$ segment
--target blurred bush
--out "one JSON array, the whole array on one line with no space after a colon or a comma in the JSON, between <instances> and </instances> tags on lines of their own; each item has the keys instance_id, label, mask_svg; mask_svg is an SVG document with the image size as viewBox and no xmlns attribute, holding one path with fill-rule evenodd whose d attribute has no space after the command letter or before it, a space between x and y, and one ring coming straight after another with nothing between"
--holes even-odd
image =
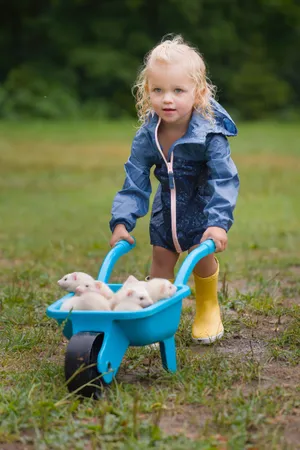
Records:
<instances>
[{"instance_id":1,"label":"blurred bush","mask_svg":"<svg viewBox=\"0 0 300 450\"><path fill-rule=\"evenodd\" d=\"M296 116L300 108L300 79L298 75L300 64L300 3L296 0L165 0L104 0L97 2L90 0L48 0L44 2L10 0L2 10L0 21L0 117L14 119L37 117L45 119L75 117L107 117L117 118L135 114L134 102L131 93L137 70L142 63L145 54L169 32L182 34L184 38L199 48L206 61L212 81L218 88L218 99L240 117L247 119L258 119L274 115L287 119Z\"/></svg>"},{"instance_id":2,"label":"blurred bush","mask_svg":"<svg viewBox=\"0 0 300 450\"><path fill-rule=\"evenodd\" d=\"M80 116L80 107L76 92L68 87L57 82L56 80L48 79L35 72L32 68L25 65L11 70L0 92L0 117L9 119L34 118L57 119Z\"/></svg>"},{"instance_id":3,"label":"blurred bush","mask_svg":"<svg viewBox=\"0 0 300 450\"><path fill-rule=\"evenodd\" d=\"M232 105L237 108L241 116L246 119L260 119L278 111L282 111L287 108L291 99L291 89L287 82L281 79L276 75L275 71L270 68L263 62L246 61L233 76L231 82Z\"/></svg>"}]
</instances>

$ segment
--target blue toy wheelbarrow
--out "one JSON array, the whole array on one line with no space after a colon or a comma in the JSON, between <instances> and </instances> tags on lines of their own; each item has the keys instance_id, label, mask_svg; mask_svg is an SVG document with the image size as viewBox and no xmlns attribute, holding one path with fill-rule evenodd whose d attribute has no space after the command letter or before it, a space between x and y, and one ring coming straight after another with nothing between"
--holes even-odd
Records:
<instances>
[{"instance_id":1,"label":"blue toy wheelbarrow","mask_svg":"<svg viewBox=\"0 0 300 450\"><path fill-rule=\"evenodd\" d=\"M187 282L194 267L200 259L215 251L215 246L213 240L207 240L201 244L186 257L179 270L175 282L177 289L175 295L168 299L160 301L140 311L131 312L121 311L74 311L70 312L60 311L60 307L65 299L75 294L67 294L48 307L47 312L48 316L56 319L59 324L63 326L63 333L69 340L65 358L65 375L69 392L76 392L88 397L97 397L103 387L110 384L117 373L128 346L143 346L159 342L162 364L165 369L171 372L176 372L176 358L175 335L179 325L183 298L187 297L191 292ZM119 241L107 255L100 269L97 279L108 283L113 267L120 257L130 251L134 246L125 241ZM115 293L122 285L120 284L108 284Z\"/></svg>"}]
</instances>

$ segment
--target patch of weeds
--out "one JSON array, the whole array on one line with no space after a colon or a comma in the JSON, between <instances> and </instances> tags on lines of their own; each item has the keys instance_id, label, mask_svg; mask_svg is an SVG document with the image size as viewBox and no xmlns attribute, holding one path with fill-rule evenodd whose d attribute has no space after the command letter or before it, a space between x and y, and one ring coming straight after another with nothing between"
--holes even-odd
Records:
<instances>
[{"instance_id":1,"label":"patch of weeds","mask_svg":"<svg viewBox=\"0 0 300 450\"><path fill-rule=\"evenodd\" d=\"M240 320L247 328L252 329L256 329L259 323L258 318L253 315L245 313L240 315Z\"/></svg>"},{"instance_id":2,"label":"patch of weeds","mask_svg":"<svg viewBox=\"0 0 300 450\"><path fill-rule=\"evenodd\" d=\"M298 281L296 281L292 284L294 285L286 286L282 286L281 290L282 292L282 296L286 298L289 298L300 297L300 282Z\"/></svg>"},{"instance_id":3,"label":"patch of weeds","mask_svg":"<svg viewBox=\"0 0 300 450\"><path fill-rule=\"evenodd\" d=\"M228 312L225 311L222 318L223 326L224 326L225 334L229 333L232 334L230 335L235 334L241 331L241 322L240 318L228 313Z\"/></svg>"},{"instance_id":4,"label":"patch of weeds","mask_svg":"<svg viewBox=\"0 0 300 450\"><path fill-rule=\"evenodd\" d=\"M151 376L151 374L156 373L162 369L160 353L158 345L148 345L144 347L130 347L127 351L124 359L121 366L122 373L127 374L132 374L138 376L142 378Z\"/></svg>"},{"instance_id":5,"label":"patch of weeds","mask_svg":"<svg viewBox=\"0 0 300 450\"><path fill-rule=\"evenodd\" d=\"M225 270L222 276L221 281L221 289L218 290L218 295L219 299L222 303L223 304L227 304L229 300L229 288L227 280L228 274L227 270Z\"/></svg>"},{"instance_id":6,"label":"patch of weeds","mask_svg":"<svg viewBox=\"0 0 300 450\"><path fill-rule=\"evenodd\" d=\"M255 358L253 354L253 350L251 348L251 352L248 356L244 363L240 368L241 374L241 381L244 383L250 383L254 381L259 382L261 377L262 370L262 366L260 362Z\"/></svg>"},{"instance_id":7,"label":"patch of weeds","mask_svg":"<svg viewBox=\"0 0 300 450\"><path fill-rule=\"evenodd\" d=\"M190 346L192 342L191 335L192 323L194 319L195 312L194 308L190 307L184 307L182 310L180 322L179 327L175 336L176 342L176 347L178 348L182 347L185 348Z\"/></svg>"},{"instance_id":8,"label":"patch of weeds","mask_svg":"<svg viewBox=\"0 0 300 450\"><path fill-rule=\"evenodd\" d=\"M295 366L300 363L300 315L297 315L289 324L285 330L277 337L271 340L269 343L271 354L273 359L281 361L286 361Z\"/></svg>"},{"instance_id":9,"label":"patch of weeds","mask_svg":"<svg viewBox=\"0 0 300 450\"><path fill-rule=\"evenodd\" d=\"M236 289L234 293L230 293L226 277L227 275L225 271L222 281L222 287L219 292L219 299L225 310L230 309L239 312L252 311L266 316L271 315L283 315L287 310L280 305L281 297L279 290L280 281L274 280L275 276L272 277L266 280L261 274L257 275L255 281L256 289L249 292L243 293Z\"/></svg>"},{"instance_id":10,"label":"patch of weeds","mask_svg":"<svg viewBox=\"0 0 300 450\"><path fill-rule=\"evenodd\" d=\"M286 399L286 394L279 389L271 389L264 391L256 391L246 395L240 387L234 396L228 397L226 402L219 403L219 409L214 411L214 421L222 433L228 436L228 448L237 449L241 449L254 448L259 442L259 448L266 448L277 449L286 448L284 442L285 440L281 430L275 422L273 426L270 426L277 415L285 413L293 409L294 405Z\"/></svg>"},{"instance_id":11,"label":"patch of weeds","mask_svg":"<svg viewBox=\"0 0 300 450\"><path fill-rule=\"evenodd\" d=\"M246 312L259 314L265 316L282 316L288 313L289 309L280 305L280 298L274 298L267 293L262 294L260 290L244 294L237 291L236 294L237 294L235 300L229 300L226 306L240 313Z\"/></svg>"},{"instance_id":12,"label":"patch of weeds","mask_svg":"<svg viewBox=\"0 0 300 450\"><path fill-rule=\"evenodd\" d=\"M243 311L246 309L247 305L247 301L248 295L240 294L239 291L236 291L236 295L232 298L232 296L228 298L226 302L222 303L222 307L223 306L225 310L228 309L238 312Z\"/></svg>"},{"instance_id":13,"label":"patch of weeds","mask_svg":"<svg viewBox=\"0 0 300 450\"><path fill-rule=\"evenodd\" d=\"M260 368L258 363L256 363L255 359L249 359L247 363L236 356L229 356L222 354L218 354L217 348L213 351L208 351L194 359L188 368L184 368L180 373L180 377L184 377L185 385L189 384L190 388L194 386L194 389L199 392L199 389L202 385L202 390L211 389L214 393L221 392L225 389L229 389L236 383L247 380L258 380L259 378Z\"/></svg>"}]
</instances>

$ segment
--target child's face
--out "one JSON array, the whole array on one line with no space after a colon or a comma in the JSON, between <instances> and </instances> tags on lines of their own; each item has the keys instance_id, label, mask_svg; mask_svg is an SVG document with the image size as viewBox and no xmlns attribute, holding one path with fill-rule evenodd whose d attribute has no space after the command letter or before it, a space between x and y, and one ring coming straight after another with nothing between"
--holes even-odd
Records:
<instances>
[{"instance_id":1,"label":"child's face","mask_svg":"<svg viewBox=\"0 0 300 450\"><path fill-rule=\"evenodd\" d=\"M166 63L157 61L152 65L148 75L148 84L150 100L152 107L158 116L166 123L175 123L186 124L190 119L195 101L195 84L188 74L187 69L184 64L178 63Z\"/></svg>"}]
</instances>

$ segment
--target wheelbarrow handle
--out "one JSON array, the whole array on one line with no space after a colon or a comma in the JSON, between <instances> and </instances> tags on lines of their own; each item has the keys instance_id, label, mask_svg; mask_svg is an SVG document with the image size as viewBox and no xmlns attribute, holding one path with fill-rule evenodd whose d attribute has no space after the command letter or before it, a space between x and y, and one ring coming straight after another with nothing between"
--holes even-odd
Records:
<instances>
[{"instance_id":1,"label":"wheelbarrow handle","mask_svg":"<svg viewBox=\"0 0 300 450\"><path fill-rule=\"evenodd\" d=\"M177 274L174 284L177 285L186 285L189 278L195 266L201 259L210 254L215 252L215 244L213 240L210 239L203 242L188 255L183 262Z\"/></svg>"},{"instance_id":2,"label":"wheelbarrow handle","mask_svg":"<svg viewBox=\"0 0 300 450\"><path fill-rule=\"evenodd\" d=\"M97 280L102 281L106 283L108 282L111 275L112 270L115 264L121 256L127 253L135 247L136 243L131 244L124 240L121 240L115 244L115 245L109 252L104 259L99 271L98 275Z\"/></svg>"}]
</instances>

